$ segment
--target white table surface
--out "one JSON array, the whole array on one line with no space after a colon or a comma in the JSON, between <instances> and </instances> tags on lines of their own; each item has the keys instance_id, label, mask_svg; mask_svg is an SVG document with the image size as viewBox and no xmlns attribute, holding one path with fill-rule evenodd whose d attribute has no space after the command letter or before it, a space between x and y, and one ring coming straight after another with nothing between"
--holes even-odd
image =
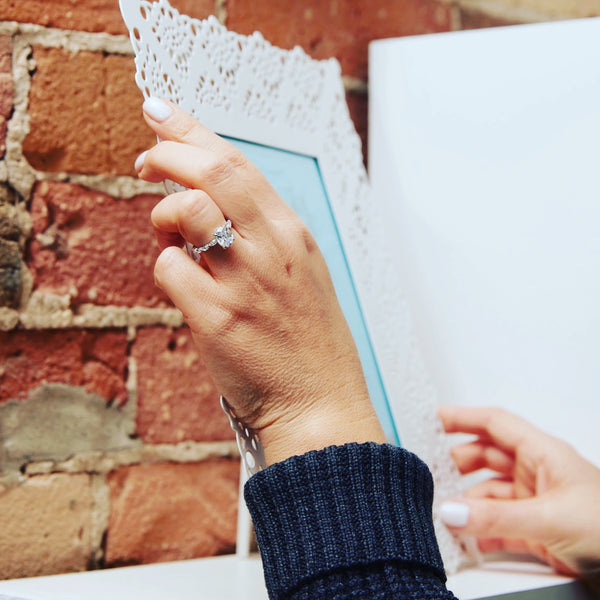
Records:
<instances>
[{"instance_id":1,"label":"white table surface","mask_svg":"<svg viewBox=\"0 0 600 600\"><path fill-rule=\"evenodd\" d=\"M12 598L31 600L116 600L123 599L166 600L200 599L207 600L266 600L267 596L264 584L260 559L256 555L243 560L234 556L209 558L53 576L4 581L0 582L0 600ZM462 600L467 600L555 586L564 586L564 594L552 598L563 598L584 599L575 582L568 578L559 576L537 563L499 561L485 564L480 568L466 570L449 578L448 587ZM540 598L545 597L545 592L540 592Z\"/></svg>"}]
</instances>

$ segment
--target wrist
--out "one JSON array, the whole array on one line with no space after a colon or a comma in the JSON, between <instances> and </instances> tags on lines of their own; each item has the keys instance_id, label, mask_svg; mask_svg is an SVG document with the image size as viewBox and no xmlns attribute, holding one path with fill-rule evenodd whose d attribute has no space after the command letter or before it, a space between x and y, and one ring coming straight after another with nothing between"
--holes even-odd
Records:
<instances>
[{"instance_id":1,"label":"wrist","mask_svg":"<svg viewBox=\"0 0 600 600\"><path fill-rule=\"evenodd\" d=\"M352 442L362 443L367 442L386 443L385 435L369 399L359 402L347 402L340 411L330 405L310 409L298 414L286 415L275 420L260 430L259 436L264 452L267 466L282 461L292 456L304 454L312 450L320 450L329 446L346 444Z\"/></svg>"}]
</instances>

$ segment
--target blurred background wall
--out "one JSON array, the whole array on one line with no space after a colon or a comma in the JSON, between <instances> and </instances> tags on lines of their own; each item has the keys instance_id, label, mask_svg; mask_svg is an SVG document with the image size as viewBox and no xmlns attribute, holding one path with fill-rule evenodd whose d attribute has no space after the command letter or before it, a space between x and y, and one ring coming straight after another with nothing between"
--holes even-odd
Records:
<instances>
[{"instance_id":1,"label":"blurred background wall","mask_svg":"<svg viewBox=\"0 0 600 600\"><path fill-rule=\"evenodd\" d=\"M149 221L150 210L162 195L162 188L137 181L132 166L137 155L155 142L141 117L141 96L134 83L132 53L116 0L0 0L0 579L229 553L234 551L239 465L233 436L217 404L218 397L179 314L153 283L152 268L157 254ZM299 44L314 58L336 57L341 63L351 115L367 152L368 66L367 45L371 39L600 15L600 0L172 0L172 5L197 19L213 14L231 29L247 35L258 28L271 43L288 49Z\"/></svg>"}]
</instances>

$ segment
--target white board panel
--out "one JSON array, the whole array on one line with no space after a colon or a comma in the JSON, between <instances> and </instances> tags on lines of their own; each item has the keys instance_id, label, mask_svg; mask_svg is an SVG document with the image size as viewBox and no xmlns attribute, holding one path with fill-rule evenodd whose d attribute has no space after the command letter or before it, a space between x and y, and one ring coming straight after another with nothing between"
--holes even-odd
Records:
<instances>
[{"instance_id":1,"label":"white board panel","mask_svg":"<svg viewBox=\"0 0 600 600\"><path fill-rule=\"evenodd\" d=\"M598 434L600 410L600 18L378 41L370 46L370 175L374 193L387 214L389 241L408 294L429 370L442 403L504 406L573 443L586 456L600 465Z\"/></svg>"}]
</instances>

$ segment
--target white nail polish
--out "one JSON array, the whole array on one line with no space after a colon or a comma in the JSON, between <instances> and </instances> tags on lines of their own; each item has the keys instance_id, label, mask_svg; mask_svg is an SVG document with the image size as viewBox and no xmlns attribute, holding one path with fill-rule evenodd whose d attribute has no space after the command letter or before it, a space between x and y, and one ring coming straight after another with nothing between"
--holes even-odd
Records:
<instances>
[{"instance_id":1,"label":"white nail polish","mask_svg":"<svg viewBox=\"0 0 600 600\"><path fill-rule=\"evenodd\" d=\"M171 115L173 111L171 107L159 98L151 97L143 102L143 109L145 113L157 122L161 122L167 119Z\"/></svg>"},{"instance_id":2,"label":"white nail polish","mask_svg":"<svg viewBox=\"0 0 600 600\"><path fill-rule=\"evenodd\" d=\"M134 168L136 172L139 172L143 167L145 159L146 156L148 151L143 151L137 158L134 164Z\"/></svg>"},{"instance_id":3,"label":"white nail polish","mask_svg":"<svg viewBox=\"0 0 600 600\"><path fill-rule=\"evenodd\" d=\"M443 522L450 527L464 527L468 524L470 510L468 504L457 502L447 502L441 505L440 515Z\"/></svg>"}]
</instances>

